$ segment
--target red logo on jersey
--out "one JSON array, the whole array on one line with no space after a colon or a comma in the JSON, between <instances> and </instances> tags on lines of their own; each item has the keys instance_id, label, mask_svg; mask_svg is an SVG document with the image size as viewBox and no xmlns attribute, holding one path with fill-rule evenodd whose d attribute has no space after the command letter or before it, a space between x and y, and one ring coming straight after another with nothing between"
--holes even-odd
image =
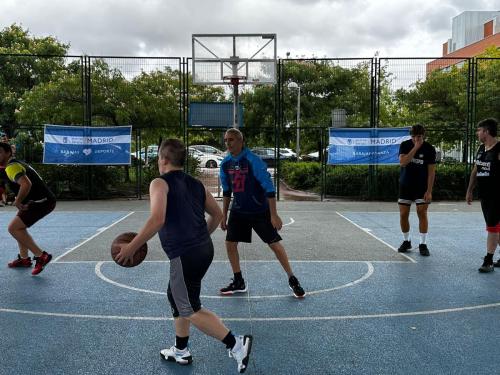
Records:
<instances>
[{"instance_id":1,"label":"red logo on jersey","mask_svg":"<svg viewBox=\"0 0 500 375\"><path fill-rule=\"evenodd\" d=\"M246 176L248 173L248 168L237 168L228 170L229 175L232 183L232 188L233 192L237 193L238 192L244 192L245 190L245 182Z\"/></svg>"}]
</instances>

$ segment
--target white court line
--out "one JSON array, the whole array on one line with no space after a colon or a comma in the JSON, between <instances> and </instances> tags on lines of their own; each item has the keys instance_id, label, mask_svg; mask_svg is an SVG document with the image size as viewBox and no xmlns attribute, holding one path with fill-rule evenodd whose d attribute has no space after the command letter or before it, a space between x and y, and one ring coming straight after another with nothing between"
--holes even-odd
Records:
<instances>
[{"instance_id":1,"label":"white court line","mask_svg":"<svg viewBox=\"0 0 500 375\"><path fill-rule=\"evenodd\" d=\"M282 225L283 227L289 225L293 224L295 221L291 216L290 218L290 222Z\"/></svg>"},{"instance_id":2,"label":"white court line","mask_svg":"<svg viewBox=\"0 0 500 375\"><path fill-rule=\"evenodd\" d=\"M368 263L366 262L375 263L388 263L409 264L409 262L400 260L289 260L289 263ZM77 260L75 261L60 261L56 263L50 263L53 264L92 264L100 262L103 263L114 263L114 261L106 260L107 261L91 260ZM279 260L246 260L247 263L279 263ZM145 260L141 263L169 263L169 260ZM213 260L212 263L229 263L229 260Z\"/></svg>"},{"instance_id":3,"label":"white court line","mask_svg":"<svg viewBox=\"0 0 500 375\"><path fill-rule=\"evenodd\" d=\"M104 262L98 262L95 267L95 274L102 280L115 286L138 292L161 295L167 295L166 292L153 291L153 290L137 288L125 284L119 283L106 277L101 271L101 267ZM367 272L362 277L351 282L334 287L320 290L311 291L307 291L307 295L311 295L330 292L353 286L366 280L374 273L374 266L369 262L365 262L368 268ZM206 299L258 299L281 298L289 298L291 294L284 294L280 295L256 295L226 296L202 295L199 297Z\"/></svg>"},{"instance_id":4,"label":"white court line","mask_svg":"<svg viewBox=\"0 0 500 375\"><path fill-rule=\"evenodd\" d=\"M232 317L220 318L224 321L245 322L252 321L269 322L302 321L322 321L345 320L386 318L431 315L458 312L469 311L500 307L500 301L498 303L443 309L393 313L377 314L348 315L332 316L310 316L263 318L256 317L230 318ZM24 310L0 308L0 312L44 316L83 319L101 319L124 320L157 321L172 321L174 318L164 317L152 317L130 316L108 315L96 315L43 312Z\"/></svg>"},{"instance_id":5,"label":"white court line","mask_svg":"<svg viewBox=\"0 0 500 375\"><path fill-rule=\"evenodd\" d=\"M125 219L134 213L136 212L132 211L123 217L118 220L114 222L110 225L106 227L100 228L99 228L97 233L96 233L79 244L75 246L56 258L53 262L54 263L58 262L58 260L75 250L84 244L88 242L102 233L117 224Z\"/></svg>"},{"instance_id":6,"label":"white court line","mask_svg":"<svg viewBox=\"0 0 500 375\"><path fill-rule=\"evenodd\" d=\"M374 238L380 242L387 246L394 251L397 252L397 249L383 240L379 238L373 234L369 231L362 227L357 224L343 215L336 211L336 214L343 218L361 230ZM401 253L397 253L400 255L406 258L412 262L413 263L417 263L415 260L405 254Z\"/></svg>"}]
</instances>

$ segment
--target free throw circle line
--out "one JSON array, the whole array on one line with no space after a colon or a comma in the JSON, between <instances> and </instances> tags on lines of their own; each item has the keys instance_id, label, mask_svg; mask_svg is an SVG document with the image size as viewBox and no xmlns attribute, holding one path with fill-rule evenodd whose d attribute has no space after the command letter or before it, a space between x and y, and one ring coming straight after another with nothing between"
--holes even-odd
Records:
<instances>
[{"instance_id":1,"label":"free throw circle line","mask_svg":"<svg viewBox=\"0 0 500 375\"><path fill-rule=\"evenodd\" d=\"M104 262L101 261L96 264L95 268L95 274L102 280L115 286L138 292L161 295L167 295L167 293L134 287L111 280L102 273L101 267ZM368 270L363 276L351 282L334 287L319 290L309 291L308 290L307 295L312 295L330 292L353 286L366 280L374 273L374 266L369 262L364 262L367 266ZM236 296L233 295L227 296L201 295L200 297L206 299L255 299L278 298L286 298L290 297L290 294L280 294L278 295L256 296L250 296L246 295Z\"/></svg>"}]
</instances>

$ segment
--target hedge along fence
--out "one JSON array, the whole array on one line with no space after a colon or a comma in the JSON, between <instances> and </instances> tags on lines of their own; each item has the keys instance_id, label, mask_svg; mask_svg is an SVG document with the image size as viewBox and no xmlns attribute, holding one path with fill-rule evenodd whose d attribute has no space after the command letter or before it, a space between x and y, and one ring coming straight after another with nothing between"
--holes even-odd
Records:
<instances>
[{"instance_id":1,"label":"hedge along fence","mask_svg":"<svg viewBox=\"0 0 500 375\"><path fill-rule=\"evenodd\" d=\"M76 165L55 165L36 163L31 164L42 177L49 187L55 194L58 199L87 199L90 197L93 199L99 199L122 198L134 196L136 189L137 176L135 174L135 168L127 166L100 166L94 165L90 166ZM142 182L142 187L146 192L151 181L159 176L157 160L155 157L146 165L141 166L143 175ZM199 176L199 160L188 156L189 160L187 173L194 176ZM90 178L91 184L86 183ZM90 184L91 191L87 191Z\"/></svg>"},{"instance_id":2,"label":"hedge along fence","mask_svg":"<svg viewBox=\"0 0 500 375\"><path fill-rule=\"evenodd\" d=\"M329 196L346 197L360 199L391 200L398 199L400 166L378 166L375 173L376 187L370 198L369 185L369 166L327 166L325 195ZM468 177L465 164L438 164L436 170L436 177L433 192L433 200L460 200L465 199L466 185ZM294 189L320 192L321 164L316 162L283 162L282 167L282 177L287 184Z\"/></svg>"}]
</instances>

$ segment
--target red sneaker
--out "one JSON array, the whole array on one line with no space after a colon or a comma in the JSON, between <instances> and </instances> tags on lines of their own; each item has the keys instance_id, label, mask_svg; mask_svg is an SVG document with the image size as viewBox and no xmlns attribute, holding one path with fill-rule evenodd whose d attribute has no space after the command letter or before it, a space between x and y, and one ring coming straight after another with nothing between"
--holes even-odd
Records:
<instances>
[{"instance_id":1,"label":"red sneaker","mask_svg":"<svg viewBox=\"0 0 500 375\"><path fill-rule=\"evenodd\" d=\"M32 266L32 262L30 257L23 259L18 253L18 258L8 263L8 267L13 268L23 267L28 268Z\"/></svg>"},{"instance_id":2,"label":"red sneaker","mask_svg":"<svg viewBox=\"0 0 500 375\"><path fill-rule=\"evenodd\" d=\"M32 275L37 275L41 272L42 272L45 266L51 261L52 257L52 255L44 251L40 257L33 257L36 262L35 266L32 272Z\"/></svg>"}]
</instances>

